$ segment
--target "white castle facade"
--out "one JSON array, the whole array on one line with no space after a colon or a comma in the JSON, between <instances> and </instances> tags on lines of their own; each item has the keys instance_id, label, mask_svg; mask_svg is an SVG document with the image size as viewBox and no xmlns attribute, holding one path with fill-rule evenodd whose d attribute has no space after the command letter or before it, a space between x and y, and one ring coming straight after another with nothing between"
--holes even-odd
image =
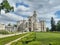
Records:
<instances>
[{"instance_id":1,"label":"white castle facade","mask_svg":"<svg viewBox=\"0 0 60 45\"><path fill-rule=\"evenodd\" d=\"M45 20L42 19L41 21L40 18L38 22L37 19L37 15L35 10L33 14L33 15L28 17L28 20L21 20L17 22L17 27L11 26L7 26L3 24L0 24L0 30L6 30L12 32L17 32L15 31L23 32L25 31L28 32L34 31L41 32L39 31L46 32L46 27Z\"/></svg>"},{"instance_id":2,"label":"white castle facade","mask_svg":"<svg viewBox=\"0 0 60 45\"><path fill-rule=\"evenodd\" d=\"M40 32L38 31L46 32L46 27L45 20L39 20L39 23L37 20L37 15L35 10L33 14L33 15L28 18L28 20L21 20L17 22L17 30L20 31L31 31L29 32L34 31Z\"/></svg>"}]
</instances>

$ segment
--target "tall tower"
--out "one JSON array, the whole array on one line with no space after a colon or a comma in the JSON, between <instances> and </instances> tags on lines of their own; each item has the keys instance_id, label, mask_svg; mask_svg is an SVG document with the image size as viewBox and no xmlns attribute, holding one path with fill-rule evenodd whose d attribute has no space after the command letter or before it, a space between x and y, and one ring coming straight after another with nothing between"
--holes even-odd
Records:
<instances>
[{"instance_id":1,"label":"tall tower","mask_svg":"<svg viewBox=\"0 0 60 45\"><path fill-rule=\"evenodd\" d=\"M38 18L37 17L36 11L34 11L33 14L34 19Z\"/></svg>"},{"instance_id":2,"label":"tall tower","mask_svg":"<svg viewBox=\"0 0 60 45\"><path fill-rule=\"evenodd\" d=\"M34 11L33 18L34 22L33 23L33 30L36 31L37 29L37 16L36 11Z\"/></svg>"}]
</instances>

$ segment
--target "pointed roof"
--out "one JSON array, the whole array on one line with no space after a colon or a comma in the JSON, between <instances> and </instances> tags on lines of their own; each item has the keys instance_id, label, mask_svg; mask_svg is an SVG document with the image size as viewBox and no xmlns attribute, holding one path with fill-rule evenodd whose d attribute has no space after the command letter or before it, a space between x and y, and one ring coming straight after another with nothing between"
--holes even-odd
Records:
<instances>
[{"instance_id":1,"label":"pointed roof","mask_svg":"<svg viewBox=\"0 0 60 45\"><path fill-rule=\"evenodd\" d=\"M35 17L37 16L36 11L33 12L33 13L34 18Z\"/></svg>"}]
</instances>

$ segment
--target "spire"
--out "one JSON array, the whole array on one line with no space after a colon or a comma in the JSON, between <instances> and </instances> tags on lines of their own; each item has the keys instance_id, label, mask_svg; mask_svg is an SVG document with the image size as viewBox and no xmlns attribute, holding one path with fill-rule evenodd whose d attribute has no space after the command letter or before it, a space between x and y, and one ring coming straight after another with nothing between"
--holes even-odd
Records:
<instances>
[{"instance_id":1,"label":"spire","mask_svg":"<svg viewBox=\"0 0 60 45\"><path fill-rule=\"evenodd\" d=\"M36 11L33 12L36 13Z\"/></svg>"},{"instance_id":2,"label":"spire","mask_svg":"<svg viewBox=\"0 0 60 45\"><path fill-rule=\"evenodd\" d=\"M32 12L34 13L33 16L36 17L37 16L36 11Z\"/></svg>"}]
</instances>

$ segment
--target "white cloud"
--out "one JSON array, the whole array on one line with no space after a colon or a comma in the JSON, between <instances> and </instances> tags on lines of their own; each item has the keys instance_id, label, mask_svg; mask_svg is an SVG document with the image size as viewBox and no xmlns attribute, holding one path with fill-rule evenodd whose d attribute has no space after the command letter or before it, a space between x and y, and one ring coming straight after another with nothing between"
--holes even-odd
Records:
<instances>
[{"instance_id":1,"label":"white cloud","mask_svg":"<svg viewBox=\"0 0 60 45\"><path fill-rule=\"evenodd\" d=\"M42 17L42 18L46 18L47 21L50 21L51 17L55 17L54 18L57 23L57 20L60 20L60 18L58 19L56 14L55 16L55 12L59 10L60 10L60 0L8 0L11 6L14 6L14 9L16 14L12 13L2 14L12 20L17 20L15 21L22 19L24 17L21 17L21 15L30 16L32 15L34 10L36 10L39 18ZM22 5L19 5L16 9L16 3L18 2L23 2L24 4L28 4L30 6L28 8ZM1 12L4 13L4 11ZM17 15L17 14L19 14L19 16ZM1 15L0 18L2 17L3 18ZM1 2L1 1L0 0L0 2ZM5 17L4 18L5 20Z\"/></svg>"},{"instance_id":2,"label":"white cloud","mask_svg":"<svg viewBox=\"0 0 60 45\"><path fill-rule=\"evenodd\" d=\"M21 9L23 11L29 10L30 9L23 6L20 6L16 9Z\"/></svg>"},{"instance_id":3,"label":"white cloud","mask_svg":"<svg viewBox=\"0 0 60 45\"><path fill-rule=\"evenodd\" d=\"M21 5L17 7L15 11L15 13L22 15L31 16L32 14L32 12L31 12L29 7L25 7L24 5Z\"/></svg>"},{"instance_id":4,"label":"white cloud","mask_svg":"<svg viewBox=\"0 0 60 45\"><path fill-rule=\"evenodd\" d=\"M1 10L1 14L5 14L5 11L3 10Z\"/></svg>"},{"instance_id":5,"label":"white cloud","mask_svg":"<svg viewBox=\"0 0 60 45\"><path fill-rule=\"evenodd\" d=\"M2 1L3 0L0 0L0 4Z\"/></svg>"},{"instance_id":6,"label":"white cloud","mask_svg":"<svg viewBox=\"0 0 60 45\"><path fill-rule=\"evenodd\" d=\"M12 13L8 13L0 15L0 22L5 23L10 23L8 22L12 23L11 22L17 23L17 21L22 20L23 20L23 17L16 15Z\"/></svg>"},{"instance_id":7,"label":"white cloud","mask_svg":"<svg viewBox=\"0 0 60 45\"><path fill-rule=\"evenodd\" d=\"M4 15L7 16L7 17L12 19L13 20L17 20L15 21L19 20L22 20L23 18L23 17L15 15L15 14L8 13Z\"/></svg>"},{"instance_id":8,"label":"white cloud","mask_svg":"<svg viewBox=\"0 0 60 45\"><path fill-rule=\"evenodd\" d=\"M22 5L23 6L18 6L16 9L16 11L23 11L23 12L28 10L30 9L26 7Z\"/></svg>"}]
</instances>

